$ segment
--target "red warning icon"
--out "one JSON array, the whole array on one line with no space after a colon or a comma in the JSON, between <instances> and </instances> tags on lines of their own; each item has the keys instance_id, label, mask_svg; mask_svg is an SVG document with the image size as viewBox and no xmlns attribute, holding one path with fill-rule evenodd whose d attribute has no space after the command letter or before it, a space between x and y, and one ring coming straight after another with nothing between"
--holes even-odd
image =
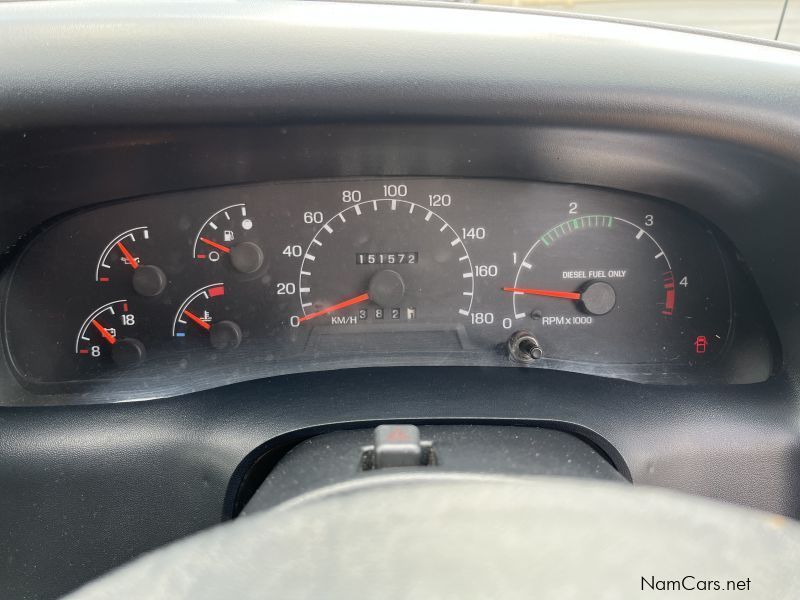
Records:
<instances>
[{"instance_id":1,"label":"red warning icon","mask_svg":"<svg viewBox=\"0 0 800 600\"><path fill-rule=\"evenodd\" d=\"M703 354L707 351L708 341L706 336L697 336L694 343L695 350L697 354Z\"/></svg>"}]
</instances>

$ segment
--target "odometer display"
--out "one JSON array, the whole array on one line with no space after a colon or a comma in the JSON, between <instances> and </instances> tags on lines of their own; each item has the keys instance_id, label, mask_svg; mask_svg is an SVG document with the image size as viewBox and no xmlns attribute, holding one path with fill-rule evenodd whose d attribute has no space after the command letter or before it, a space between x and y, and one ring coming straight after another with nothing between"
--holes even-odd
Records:
<instances>
[{"instance_id":1,"label":"odometer display","mask_svg":"<svg viewBox=\"0 0 800 600\"><path fill-rule=\"evenodd\" d=\"M419 252L361 252L356 254L356 265L390 265L413 264L418 264L419 260Z\"/></svg>"}]
</instances>

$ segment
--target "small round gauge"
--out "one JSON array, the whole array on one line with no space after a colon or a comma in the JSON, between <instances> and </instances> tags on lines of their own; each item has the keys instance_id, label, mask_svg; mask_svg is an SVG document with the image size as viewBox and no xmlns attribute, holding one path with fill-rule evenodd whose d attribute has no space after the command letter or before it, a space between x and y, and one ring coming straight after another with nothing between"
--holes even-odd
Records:
<instances>
[{"instance_id":1,"label":"small round gauge","mask_svg":"<svg viewBox=\"0 0 800 600\"><path fill-rule=\"evenodd\" d=\"M344 209L322 224L309 244L301 263L298 290L302 314L291 321L296 326L316 319L330 325L353 325L359 323L406 323L418 320L449 322L470 314L473 299L474 283L471 260L462 239L451 225L436 213L421 205L407 200L389 198L364 201Z\"/></svg>"},{"instance_id":2,"label":"small round gauge","mask_svg":"<svg viewBox=\"0 0 800 600\"><path fill-rule=\"evenodd\" d=\"M179 339L204 339L214 348L220 350L237 348L242 340L242 331L239 325L233 320L222 318L229 311L225 301L225 287L223 283L215 283L203 287L192 293L180 306L173 321L172 336Z\"/></svg>"},{"instance_id":3,"label":"small round gauge","mask_svg":"<svg viewBox=\"0 0 800 600\"><path fill-rule=\"evenodd\" d=\"M97 263L95 274L95 281L101 284L107 284L120 281L130 281L135 292L143 296L157 296L164 290L167 284L167 278L162 269L155 265L144 262L142 257L153 253L149 228L145 226L139 226L125 231L114 237L105 247L101 253Z\"/></svg>"},{"instance_id":4,"label":"small round gauge","mask_svg":"<svg viewBox=\"0 0 800 600\"><path fill-rule=\"evenodd\" d=\"M519 263L514 285L502 289L512 294L513 315L519 331L515 338L528 346L530 356L604 363L674 363L709 359L725 345L730 318L724 288L708 287L720 298L713 298L714 293L695 298L686 291L686 278L675 274L666 251L645 227L619 217L607 215L585 215L561 223L541 235L525 254ZM702 324L703 332L695 331L694 326Z\"/></svg>"},{"instance_id":5,"label":"small round gauge","mask_svg":"<svg viewBox=\"0 0 800 600\"><path fill-rule=\"evenodd\" d=\"M254 273L260 269L264 261L264 252L253 238L254 234L254 222L248 214L246 205L242 203L228 206L212 214L203 224L195 237L192 254L195 259L210 263L227 262L236 270L244 274Z\"/></svg>"},{"instance_id":6,"label":"small round gauge","mask_svg":"<svg viewBox=\"0 0 800 600\"><path fill-rule=\"evenodd\" d=\"M145 359L145 347L134 335L136 328L136 315L131 310L127 299L120 299L108 303L91 312L81 325L75 341L75 353L81 357L100 362L105 362L110 359L119 366L135 366Z\"/></svg>"}]
</instances>

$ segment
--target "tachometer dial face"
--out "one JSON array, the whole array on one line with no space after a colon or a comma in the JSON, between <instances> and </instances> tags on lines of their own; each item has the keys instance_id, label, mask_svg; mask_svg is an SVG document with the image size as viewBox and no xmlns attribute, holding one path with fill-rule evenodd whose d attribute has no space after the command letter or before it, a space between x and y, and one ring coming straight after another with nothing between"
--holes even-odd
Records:
<instances>
[{"instance_id":1,"label":"tachometer dial face","mask_svg":"<svg viewBox=\"0 0 800 600\"><path fill-rule=\"evenodd\" d=\"M125 298L108 303L92 311L81 325L75 340L75 353L86 360L96 361L98 365L112 362L119 366L133 366L143 361L145 357L145 348L136 336L136 315Z\"/></svg>"},{"instance_id":2,"label":"tachometer dial face","mask_svg":"<svg viewBox=\"0 0 800 600\"><path fill-rule=\"evenodd\" d=\"M203 224L198 231L193 245L192 256L197 260L212 264L221 263L230 265L234 270L247 274L258 272L264 261L264 252L254 238L254 220L249 216L246 204L241 203L228 206L213 213Z\"/></svg>"},{"instance_id":3,"label":"tachometer dial face","mask_svg":"<svg viewBox=\"0 0 800 600\"><path fill-rule=\"evenodd\" d=\"M392 198L369 200L353 204L322 224L310 243L302 260L298 288L302 314L294 319L294 325L315 324L341 325L428 322L454 322L470 314L474 289L472 264L464 243L454 228L438 214L414 202Z\"/></svg>"},{"instance_id":4,"label":"tachometer dial face","mask_svg":"<svg viewBox=\"0 0 800 600\"><path fill-rule=\"evenodd\" d=\"M519 264L514 285L502 289L512 294L513 314L518 329L529 330L538 341L544 356L558 359L592 361L607 363L630 362L633 356L638 363L708 360L725 344L729 324L727 311L718 310L709 315L708 303L714 301L711 297L697 298L683 293L686 281L677 280L665 249L643 226L611 215L587 215L573 218L557 225L540 236L523 256ZM702 317L704 336L693 335L692 320L694 316Z\"/></svg>"}]
</instances>

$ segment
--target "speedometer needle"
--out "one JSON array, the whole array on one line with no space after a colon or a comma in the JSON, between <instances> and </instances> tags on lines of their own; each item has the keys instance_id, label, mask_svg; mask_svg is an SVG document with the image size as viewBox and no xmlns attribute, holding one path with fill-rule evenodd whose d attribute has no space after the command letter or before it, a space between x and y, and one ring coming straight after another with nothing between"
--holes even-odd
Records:
<instances>
[{"instance_id":1,"label":"speedometer needle","mask_svg":"<svg viewBox=\"0 0 800 600\"><path fill-rule=\"evenodd\" d=\"M552 290L538 289L531 289L508 287L503 287L502 290L508 292L549 297L559 298L573 300L581 300L581 293Z\"/></svg>"},{"instance_id":2,"label":"speedometer needle","mask_svg":"<svg viewBox=\"0 0 800 600\"><path fill-rule=\"evenodd\" d=\"M341 309L350 306L369 300L369 293L364 293L360 295L331 306L316 312L312 313L299 318L298 322L303 322Z\"/></svg>"}]
</instances>

